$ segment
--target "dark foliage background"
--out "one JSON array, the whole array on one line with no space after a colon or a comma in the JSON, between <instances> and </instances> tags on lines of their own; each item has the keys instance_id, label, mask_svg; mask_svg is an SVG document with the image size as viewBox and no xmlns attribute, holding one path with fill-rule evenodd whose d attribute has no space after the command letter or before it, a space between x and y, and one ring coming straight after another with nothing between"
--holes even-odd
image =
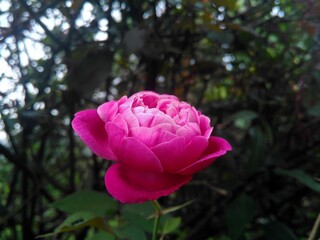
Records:
<instances>
[{"instance_id":1,"label":"dark foliage background","mask_svg":"<svg viewBox=\"0 0 320 240\"><path fill-rule=\"evenodd\" d=\"M104 102L145 89L176 95L194 105L211 118L217 134L230 140L234 151L194 177L193 181L171 196L159 200L162 205L168 207L195 200L192 204L173 214L181 217L181 225L173 227L163 239L309 239L319 239L320 147L320 53L320 2L315 0L300 1L278 0L271 1L243 0L182 1L166 0L43 0L0 0L0 137L0 239L31 239L54 230L68 215L53 203L69 194L83 190L95 190L105 192L103 177L109 163L93 155L76 137L70 125L74 113L81 109L93 108ZM94 235L95 230L81 226L80 230L48 237L54 239L115 239ZM114 227L120 226L125 212L120 205L110 201L117 210L106 214L104 219ZM126 239L140 239L150 236L136 227ZM78 195L72 201L90 205L90 199L83 200L83 195ZM103 200L99 206L105 208ZM98 224L87 224L94 227Z\"/></svg>"}]
</instances>

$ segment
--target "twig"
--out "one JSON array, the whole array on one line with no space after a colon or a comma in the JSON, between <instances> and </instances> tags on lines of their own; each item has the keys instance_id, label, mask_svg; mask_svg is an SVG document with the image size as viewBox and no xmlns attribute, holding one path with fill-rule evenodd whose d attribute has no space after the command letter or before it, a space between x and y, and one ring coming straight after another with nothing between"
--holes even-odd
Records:
<instances>
[{"instance_id":1,"label":"twig","mask_svg":"<svg viewBox=\"0 0 320 240\"><path fill-rule=\"evenodd\" d=\"M320 225L320 212L314 224L311 232L309 236L308 240L314 240L317 232Z\"/></svg>"}]
</instances>

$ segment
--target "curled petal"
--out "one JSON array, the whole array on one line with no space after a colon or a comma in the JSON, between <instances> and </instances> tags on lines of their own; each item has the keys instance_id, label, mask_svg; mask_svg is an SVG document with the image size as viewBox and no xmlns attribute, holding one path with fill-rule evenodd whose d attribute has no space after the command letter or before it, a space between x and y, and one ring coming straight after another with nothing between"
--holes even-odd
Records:
<instances>
[{"instance_id":1,"label":"curled petal","mask_svg":"<svg viewBox=\"0 0 320 240\"><path fill-rule=\"evenodd\" d=\"M110 101L112 102L108 102L101 105L97 108L97 112L101 119L105 122L109 121L117 114L118 108L118 102L116 101Z\"/></svg>"},{"instance_id":2,"label":"curled petal","mask_svg":"<svg viewBox=\"0 0 320 240\"><path fill-rule=\"evenodd\" d=\"M199 160L187 167L178 172L179 174L188 175L198 172L207 167L212 163L219 157L225 155L227 151L231 151L232 149L231 145L224 139L219 137L210 137L209 142L209 144L207 148L204 152L202 156Z\"/></svg>"},{"instance_id":3,"label":"curled petal","mask_svg":"<svg viewBox=\"0 0 320 240\"><path fill-rule=\"evenodd\" d=\"M188 176L174 174L162 173L154 173L134 170L130 167L124 165L120 163L116 163L109 168L106 173L105 178L105 183L108 191L112 196L118 200L123 203L139 203L151 200L159 199L157 198L168 195L175 191L183 185L190 181L192 179L192 175Z\"/></svg>"},{"instance_id":4,"label":"curled petal","mask_svg":"<svg viewBox=\"0 0 320 240\"><path fill-rule=\"evenodd\" d=\"M111 160L115 160L116 158L114 154L110 148L108 144L108 140L109 138L105 130L105 123L101 119L98 114L96 110L84 110L76 113L75 117L72 122L72 126L75 131L79 136L82 141L97 155L103 158Z\"/></svg>"}]
</instances>

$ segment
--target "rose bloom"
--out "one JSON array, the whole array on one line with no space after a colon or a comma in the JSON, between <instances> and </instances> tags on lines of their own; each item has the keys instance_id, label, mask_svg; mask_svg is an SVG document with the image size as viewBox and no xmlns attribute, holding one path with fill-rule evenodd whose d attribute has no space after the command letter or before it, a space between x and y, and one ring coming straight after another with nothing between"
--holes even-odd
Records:
<instances>
[{"instance_id":1,"label":"rose bloom","mask_svg":"<svg viewBox=\"0 0 320 240\"><path fill-rule=\"evenodd\" d=\"M106 173L105 182L108 192L122 203L134 203L157 199L170 194L192 179L192 175L207 167L219 157L232 149L229 143L221 137L210 136L213 129L210 125L210 119L185 102L180 102L176 96L160 94L148 91L142 91L129 97L125 96L119 100L107 102L92 110L85 110L78 112L72 122L73 128L85 144L97 155L103 158L114 161Z\"/></svg>"}]
</instances>

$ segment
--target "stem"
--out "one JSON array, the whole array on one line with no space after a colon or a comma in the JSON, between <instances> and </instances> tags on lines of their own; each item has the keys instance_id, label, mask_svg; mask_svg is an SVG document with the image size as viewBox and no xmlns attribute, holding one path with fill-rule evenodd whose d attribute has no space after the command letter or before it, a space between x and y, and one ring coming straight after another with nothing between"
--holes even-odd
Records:
<instances>
[{"instance_id":1,"label":"stem","mask_svg":"<svg viewBox=\"0 0 320 240\"><path fill-rule=\"evenodd\" d=\"M157 238L158 231L160 219L162 213L161 211L161 207L157 200L153 200L152 203L156 210L155 219L153 229L152 240L156 240Z\"/></svg>"},{"instance_id":2,"label":"stem","mask_svg":"<svg viewBox=\"0 0 320 240\"><path fill-rule=\"evenodd\" d=\"M318 229L320 224L320 212L315 222L311 232L309 236L308 240L314 240Z\"/></svg>"}]
</instances>

